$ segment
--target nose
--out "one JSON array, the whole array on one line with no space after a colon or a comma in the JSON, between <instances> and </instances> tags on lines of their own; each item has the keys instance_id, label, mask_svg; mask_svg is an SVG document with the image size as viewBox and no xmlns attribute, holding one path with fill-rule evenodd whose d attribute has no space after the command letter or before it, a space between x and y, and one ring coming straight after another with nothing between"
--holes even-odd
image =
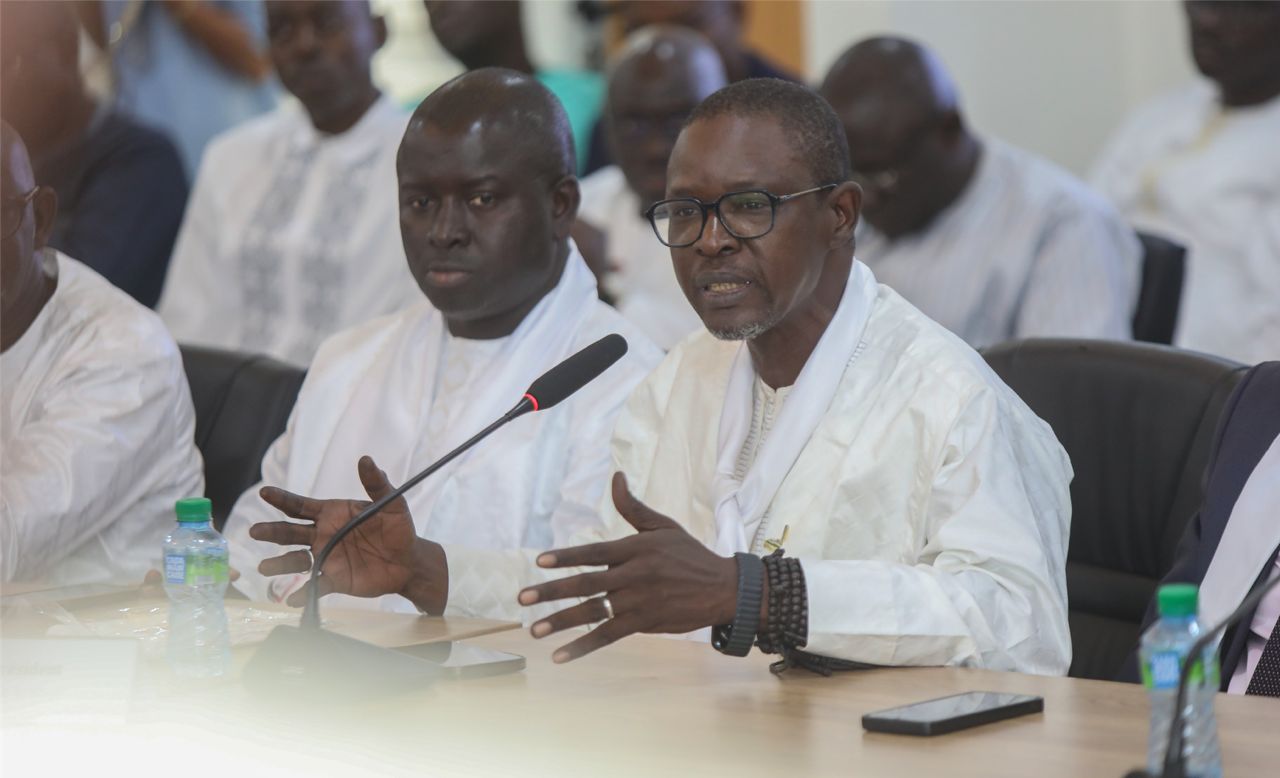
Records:
<instances>
[{"instance_id":1,"label":"nose","mask_svg":"<svg viewBox=\"0 0 1280 778\"><path fill-rule=\"evenodd\" d=\"M305 57L314 55L319 49L319 35L314 24L308 23L301 23L296 26L290 41L290 47L295 57Z\"/></svg>"},{"instance_id":2,"label":"nose","mask_svg":"<svg viewBox=\"0 0 1280 778\"><path fill-rule=\"evenodd\" d=\"M469 240L469 234L465 221L465 205L451 198L445 198L441 203L435 218L432 222L428 236L430 243L436 248L450 248L461 245L465 245Z\"/></svg>"},{"instance_id":3,"label":"nose","mask_svg":"<svg viewBox=\"0 0 1280 778\"><path fill-rule=\"evenodd\" d=\"M694 247L698 254L707 257L713 257L732 253L739 248L739 240L728 231L721 222L717 213L713 210L708 215L708 221Z\"/></svg>"}]
</instances>

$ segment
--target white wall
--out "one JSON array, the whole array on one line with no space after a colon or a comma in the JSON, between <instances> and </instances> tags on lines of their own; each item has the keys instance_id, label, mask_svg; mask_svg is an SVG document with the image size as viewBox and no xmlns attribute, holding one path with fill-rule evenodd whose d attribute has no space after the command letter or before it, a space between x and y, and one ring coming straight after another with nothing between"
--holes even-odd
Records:
<instances>
[{"instance_id":1,"label":"white wall","mask_svg":"<svg viewBox=\"0 0 1280 778\"><path fill-rule=\"evenodd\" d=\"M807 9L808 67L811 80L818 81L830 65L852 42L871 35L890 33L913 38L935 49L957 81L970 122L979 130L1036 151L1078 173L1085 171L1104 141L1129 108L1190 78L1194 72L1186 42L1185 24L1180 4L1171 0L1108 0L1087 3L1080 0L924 0L891 2L882 0L813 0Z\"/></svg>"}]
</instances>

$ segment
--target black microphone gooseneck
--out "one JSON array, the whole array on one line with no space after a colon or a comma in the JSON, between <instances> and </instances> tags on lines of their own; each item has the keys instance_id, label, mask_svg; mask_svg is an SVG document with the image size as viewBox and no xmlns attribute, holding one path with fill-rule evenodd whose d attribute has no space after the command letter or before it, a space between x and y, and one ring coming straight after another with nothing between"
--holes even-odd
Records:
<instances>
[{"instance_id":1,"label":"black microphone gooseneck","mask_svg":"<svg viewBox=\"0 0 1280 778\"><path fill-rule=\"evenodd\" d=\"M627 352L627 343L621 335L611 334L587 346L549 370L533 382L517 404L497 420L392 491L372 503L342 526L314 557L310 572L306 604L299 623L303 629L316 630L320 629L318 581L324 564L333 550L348 534L417 484L436 472L510 421L531 412L547 409L557 404L600 375Z\"/></svg>"},{"instance_id":2,"label":"black microphone gooseneck","mask_svg":"<svg viewBox=\"0 0 1280 778\"><path fill-rule=\"evenodd\" d=\"M1192 644L1180 673L1178 689L1176 694L1174 715L1171 720L1168 741L1162 769L1156 776L1144 770L1135 770L1126 774L1126 778L1187 778L1185 759L1183 752L1183 720L1185 716L1186 695L1191 672L1196 664L1195 660L1218 635L1254 610L1263 597L1280 583L1280 576L1268 580L1248 595L1232 613L1210 630L1206 631Z\"/></svg>"}]
</instances>

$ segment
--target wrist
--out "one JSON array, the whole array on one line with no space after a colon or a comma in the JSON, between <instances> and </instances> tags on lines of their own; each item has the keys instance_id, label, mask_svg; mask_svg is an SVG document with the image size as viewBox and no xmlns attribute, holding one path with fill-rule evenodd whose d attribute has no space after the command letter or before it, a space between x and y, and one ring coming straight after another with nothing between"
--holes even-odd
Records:
<instances>
[{"instance_id":1,"label":"wrist","mask_svg":"<svg viewBox=\"0 0 1280 778\"><path fill-rule=\"evenodd\" d=\"M747 553L736 553L733 559L736 566L736 606L730 623L722 622L712 629L712 645L717 650L730 656L747 656L758 635L765 573L763 562L758 556Z\"/></svg>"},{"instance_id":2,"label":"wrist","mask_svg":"<svg viewBox=\"0 0 1280 778\"><path fill-rule=\"evenodd\" d=\"M438 543L417 537L410 552L409 576L404 586L398 593L408 599L420 610L430 615L442 615L447 605L449 587L447 557L443 547Z\"/></svg>"}]
</instances>

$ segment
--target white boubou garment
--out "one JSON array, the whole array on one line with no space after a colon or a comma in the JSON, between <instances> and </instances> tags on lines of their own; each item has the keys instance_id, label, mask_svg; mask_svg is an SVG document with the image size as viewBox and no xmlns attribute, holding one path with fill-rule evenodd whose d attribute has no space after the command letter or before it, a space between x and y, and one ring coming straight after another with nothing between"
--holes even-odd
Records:
<instances>
[{"instance_id":1,"label":"white boubou garment","mask_svg":"<svg viewBox=\"0 0 1280 778\"><path fill-rule=\"evenodd\" d=\"M308 365L320 344L332 334L419 301L422 297L407 267L400 231L395 159L408 116L384 95L349 130L333 136L317 131L301 106L292 102L216 137L208 146L192 190L158 310L179 342L269 355L297 365Z\"/></svg>"},{"instance_id":2,"label":"white boubou garment","mask_svg":"<svg viewBox=\"0 0 1280 778\"><path fill-rule=\"evenodd\" d=\"M1091 181L1137 228L1166 236L1188 248L1187 269L1174 344L1251 363L1280 358L1280 144L1280 96L1251 107L1225 108L1219 103L1217 87L1202 79L1138 108L1109 142L1092 171Z\"/></svg>"},{"instance_id":3,"label":"white boubou garment","mask_svg":"<svg viewBox=\"0 0 1280 778\"><path fill-rule=\"evenodd\" d=\"M608 436L626 395L660 357L655 347L597 298L595 280L575 248L558 285L539 302L512 335L492 341L469 341L449 335L443 315L425 302L337 335L320 348L286 430L264 458L263 483L319 498L366 498L355 468L360 455L369 454L397 485L463 442L515 405L533 379L569 355L614 331L630 341L628 355L560 406L516 420L411 490L406 497L419 535L444 544L448 560L450 613L519 620L523 614L514 599L523 581L543 575L533 564L533 553L567 543L584 533L595 537L600 527L594 508L608 481ZM261 483L240 498L227 525L233 564L245 575L238 586L252 597L284 599L306 576L282 576L271 581L254 572L260 559L282 553L281 547L248 538L249 525L282 518L256 494ZM325 599L340 607L372 607L374 601L335 595ZM407 599L388 595L377 607L412 611Z\"/></svg>"},{"instance_id":4,"label":"white boubou garment","mask_svg":"<svg viewBox=\"0 0 1280 778\"><path fill-rule=\"evenodd\" d=\"M158 317L82 263L48 249L45 262L57 263L58 287L27 331L0 358L0 580L64 585L106 582L137 585L159 560L164 536L174 524L174 502L203 494L202 463L194 442L194 413L180 352Z\"/></svg>"},{"instance_id":5,"label":"white boubou garment","mask_svg":"<svg viewBox=\"0 0 1280 778\"><path fill-rule=\"evenodd\" d=\"M751 387L756 380L742 344L699 333L680 343L632 395L614 433L613 457L637 497L722 554L747 549L759 553L779 543L802 563L808 591L809 630L806 651L877 665L961 665L1052 674L1065 673L1072 653L1066 615L1065 559L1070 513L1070 462L1047 424L1036 417L969 347L874 279L870 271L856 261L838 310L762 442L744 432L744 419L759 432ZM600 503L609 536L630 531L607 497ZM756 452L754 463L741 470L748 448Z\"/></svg>"}]
</instances>

